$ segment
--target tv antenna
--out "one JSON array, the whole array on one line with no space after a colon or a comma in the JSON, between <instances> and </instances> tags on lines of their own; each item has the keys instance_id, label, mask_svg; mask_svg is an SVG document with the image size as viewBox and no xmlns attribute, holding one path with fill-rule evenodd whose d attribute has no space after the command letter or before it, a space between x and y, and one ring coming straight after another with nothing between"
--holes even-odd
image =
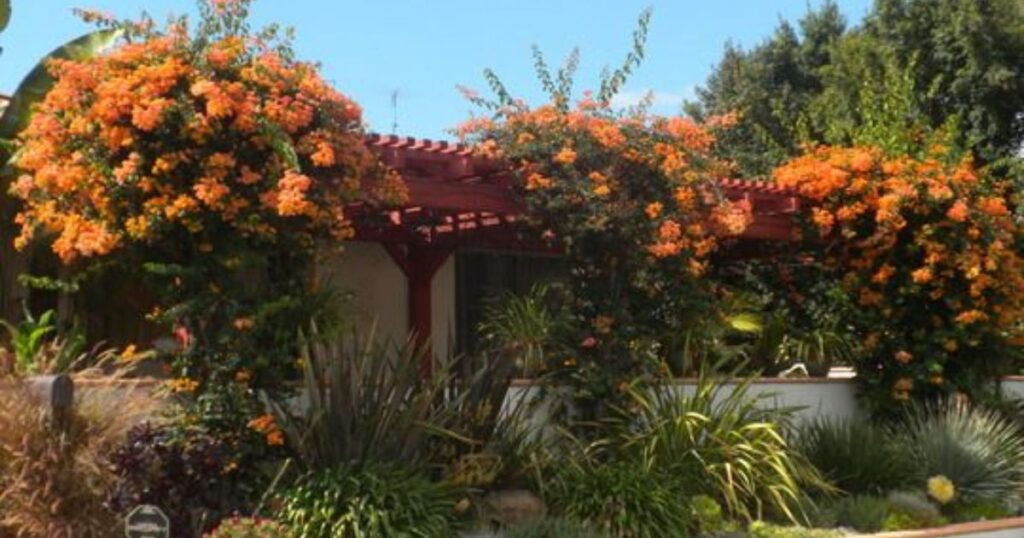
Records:
<instances>
[{"instance_id":1,"label":"tv antenna","mask_svg":"<svg viewBox=\"0 0 1024 538\"><path fill-rule=\"evenodd\" d=\"M398 125L398 121L397 117L398 113L398 105L399 91L400 90L396 89L391 92L390 101L392 109L393 119L391 127L391 134L393 135L397 134Z\"/></svg>"}]
</instances>

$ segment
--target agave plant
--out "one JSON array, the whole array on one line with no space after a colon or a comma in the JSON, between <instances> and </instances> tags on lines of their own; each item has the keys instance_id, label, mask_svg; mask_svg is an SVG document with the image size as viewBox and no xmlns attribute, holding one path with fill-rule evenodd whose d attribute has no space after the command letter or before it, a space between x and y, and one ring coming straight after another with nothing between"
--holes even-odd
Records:
<instances>
[{"instance_id":1,"label":"agave plant","mask_svg":"<svg viewBox=\"0 0 1024 538\"><path fill-rule=\"evenodd\" d=\"M914 464L915 478L919 484L924 484L928 478L941 475L952 481L960 498L1001 499L1017 499L1024 490L1024 435L1014 423L996 411L973 406L961 401L951 401L939 405L914 408L907 417L904 442L910 449Z\"/></svg>"}]
</instances>

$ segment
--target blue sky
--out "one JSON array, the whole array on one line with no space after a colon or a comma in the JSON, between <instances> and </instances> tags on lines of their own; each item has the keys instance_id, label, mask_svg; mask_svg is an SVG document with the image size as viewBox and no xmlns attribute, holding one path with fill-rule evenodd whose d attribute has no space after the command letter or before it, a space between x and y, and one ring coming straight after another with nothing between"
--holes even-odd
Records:
<instances>
[{"instance_id":1,"label":"blue sky","mask_svg":"<svg viewBox=\"0 0 1024 538\"><path fill-rule=\"evenodd\" d=\"M632 30L641 11L650 5L654 10L645 62L626 85L621 101L634 100L648 91L654 92L657 112L670 113L703 82L729 39L747 48L767 38L781 19L795 20L821 0L432 0L257 0L253 8L254 25L275 21L297 30L296 48L301 58L321 62L325 77L364 106L366 121L372 131L392 132L391 92L398 91L397 121L399 134L448 139L446 131L468 116L472 108L455 90L456 83L486 91L481 71L488 66L495 70L514 94L535 101L542 98L533 73L530 46L537 43L555 65L576 45L582 52L577 88L594 87L601 67L617 65L630 47ZM169 13L193 13L193 0L14 0L11 24L0 37L0 92L9 93L37 59L57 45L90 29L71 14L72 7L86 7L131 17L145 10L161 21ZM839 0L838 4L850 22L857 22L869 8L870 0Z\"/></svg>"}]
</instances>

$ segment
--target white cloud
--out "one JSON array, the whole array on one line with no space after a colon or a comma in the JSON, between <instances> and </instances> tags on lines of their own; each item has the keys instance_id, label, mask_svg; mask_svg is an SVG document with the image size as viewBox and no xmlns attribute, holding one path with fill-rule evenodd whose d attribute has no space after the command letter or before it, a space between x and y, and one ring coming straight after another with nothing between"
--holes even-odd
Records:
<instances>
[{"instance_id":1,"label":"white cloud","mask_svg":"<svg viewBox=\"0 0 1024 538\"><path fill-rule=\"evenodd\" d=\"M695 95L695 86L689 86L678 92L671 92L648 89L636 90L623 90L613 97L611 103L613 108L622 109L638 105L650 96L652 111L677 113L686 99L692 99Z\"/></svg>"}]
</instances>

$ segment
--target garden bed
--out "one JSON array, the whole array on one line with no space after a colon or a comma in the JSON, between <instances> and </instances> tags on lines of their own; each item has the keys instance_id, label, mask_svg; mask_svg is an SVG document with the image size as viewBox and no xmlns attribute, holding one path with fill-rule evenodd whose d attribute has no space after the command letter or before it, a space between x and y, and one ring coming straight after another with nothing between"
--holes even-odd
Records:
<instances>
[{"instance_id":1,"label":"garden bed","mask_svg":"<svg viewBox=\"0 0 1024 538\"><path fill-rule=\"evenodd\" d=\"M987 521L981 521L955 524L942 527L907 531L877 533L871 536L878 538L940 538L947 537L970 538L1017 538L1024 535L1024 517L1011 518Z\"/></svg>"}]
</instances>

